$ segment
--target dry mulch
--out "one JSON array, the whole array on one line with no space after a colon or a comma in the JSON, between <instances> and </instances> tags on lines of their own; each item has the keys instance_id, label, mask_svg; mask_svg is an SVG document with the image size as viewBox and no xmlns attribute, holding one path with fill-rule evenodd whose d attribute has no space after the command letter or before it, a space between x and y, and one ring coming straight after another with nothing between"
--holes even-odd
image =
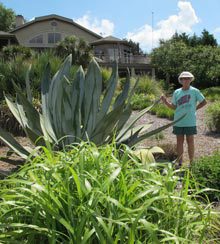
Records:
<instances>
[{"instance_id":1,"label":"dry mulch","mask_svg":"<svg viewBox=\"0 0 220 244\"><path fill-rule=\"evenodd\" d=\"M202 156L211 155L215 151L220 150L220 134L210 133L208 129L205 124L205 117L204 112L206 108L205 107L197 111L197 121L198 135L195 136L195 158L198 158ZM172 126L162 132L162 138L157 140L154 136L146 140L140 145L148 147L156 145L167 145L171 148L175 147L176 141L175 135L172 134ZM146 114L139 120L138 124L146 124L152 121L154 122L150 130L157 128L170 122L170 121L166 119L158 118L154 115ZM7 163L0 161L0 172L9 171L17 167L12 163ZM30 146L29 140L24 137L15 137L22 145L26 146ZM9 150L8 147L1 146L0 149L0 156L6 156L7 151ZM186 144L185 145L184 159L187 161L188 159ZM15 156L10 158L19 162L19 158Z\"/></svg>"}]
</instances>

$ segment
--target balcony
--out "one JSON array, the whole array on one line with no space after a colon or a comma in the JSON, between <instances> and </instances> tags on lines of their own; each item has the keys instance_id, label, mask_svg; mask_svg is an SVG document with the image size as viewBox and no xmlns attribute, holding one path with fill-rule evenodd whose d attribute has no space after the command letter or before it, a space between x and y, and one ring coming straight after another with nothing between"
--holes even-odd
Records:
<instances>
[{"instance_id":1,"label":"balcony","mask_svg":"<svg viewBox=\"0 0 220 244\"><path fill-rule=\"evenodd\" d=\"M97 54L95 55L98 60L98 62L103 63L111 63L115 61L115 59L118 63L119 64L150 64L150 57L149 57L145 55L133 55L120 57L116 57L108 55L97 55Z\"/></svg>"},{"instance_id":2,"label":"balcony","mask_svg":"<svg viewBox=\"0 0 220 244\"><path fill-rule=\"evenodd\" d=\"M114 61L116 60L118 63L118 67L120 72L126 71L128 67L129 70L134 69L135 73L140 74L138 73L147 74L151 73L150 57L149 57L145 55L134 55L119 57L115 57L108 55L95 55L100 66L107 67L112 67Z\"/></svg>"}]
</instances>

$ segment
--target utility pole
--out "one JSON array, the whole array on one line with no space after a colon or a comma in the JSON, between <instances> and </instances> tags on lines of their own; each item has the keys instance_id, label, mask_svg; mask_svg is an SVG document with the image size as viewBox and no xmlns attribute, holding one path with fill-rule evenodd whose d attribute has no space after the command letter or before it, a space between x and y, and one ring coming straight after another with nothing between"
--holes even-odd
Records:
<instances>
[{"instance_id":1,"label":"utility pole","mask_svg":"<svg viewBox=\"0 0 220 244\"><path fill-rule=\"evenodd\" d=\"M154 13L152 10L152 47L151 51L153 51L154 43ZM152 80L155 80L155 70L156 69L152 68L152 74L151 72L152 78Z\"/></svg>"},{"instance_id":2,"label":"utility pole","mask_svg":"<svg viewBox=\"0 0 220 244\"><path fill-rule=\"evenodd\" d=\"M152 49L153 51L154 41L154 13L152 10Z\"/></svg>"}]
</instances>

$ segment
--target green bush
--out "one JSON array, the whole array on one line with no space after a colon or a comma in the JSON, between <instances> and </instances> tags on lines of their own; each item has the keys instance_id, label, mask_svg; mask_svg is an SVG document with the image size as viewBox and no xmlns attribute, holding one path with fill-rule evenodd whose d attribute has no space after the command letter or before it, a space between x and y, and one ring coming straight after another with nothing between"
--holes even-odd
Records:
<instances>
[{"instance_id":1,"label":"green bush","mask_svg":"<svg viewBox=\"0 0 220 244\"><path fill-rule=\"evenodd\" d=\"M154 95L148 95L141 93L139 94L135 93L132 97L131 101L132 109L135 110L139 110L143 109L147 107L151 104L152 104L152 100L153 102L155 98Z\"/></svg>"},{"instance_id":2,"label":"green bush","mask_svg":"<svg viewBox=\"0 0 220 244\"><path fill-rule=\"evenodd\" d=\"M153 94L146 95L142 93L138 94L135 93L132 98L131 101L132 109L135 110L140 110L145 108L151 104L154 101L155 97ZM174 111L163 104L158 104L156 105L148 112L160 118L167 118L171 120L173 119L174 115Z\"/></svg>"},{"instance_id":3,"label":"green bush","mask_svg":"<svg viewBox=\"0 0 220 244\"><path fill-rule=\"evenodd\" d=\"M22 89L25 88L25 79L27 71L31 64L31 68L30 72L29 77L31 84L32 93L35 98L39 98L39 94L41 83L42 75L48 62L50 62L51 72L51 76L54 76L63 61L64 60L60 57L55 56L53 51L46 51L48 52L37 53L33 56L31 60L26 60L24 61L21 55L16 56L15 59L10 60L6 62L2 59L0 62L0 100L4 99L3 98L3 90L6 94L10 94L15 97L15 93L12 81L19 85ZM77 66L72 66L71 69L70 76L73 77L76 72L78 68Z\"/></svg>"},{"instance_id":4,"label":"green bush","mask_svg":"<svg viewBox=\"0 0 220 244\"><path fill-rule=\"evenodd\" d=\"M159 80L159 84L162 89L163 90L164 90L167 96L171 96L175 89L175 85L172 83L170 83L165 80Z\"/></svg>"},{"instance_id":5,"label":"green bush","mask_svg":"<svg viewBox=\"0 0 220 244\"><path fill-rule=\"evenodd\" d=\"M205 113L206 119L206 123L210 131L211 131L215 132L220 133L220 101L217 101L210 105L209 106L206 110Z\"/></svg>"},{"instance_id":6,"label":"green bush","mask_svg":"<svg viewBox=\"0 0 220 244\"><path fill-rule=\"evenodd\" d=\"M102 81L103 89L102 87L103 90L106 89L108 80L109 79L111 75L112 69L108 68L101 68L102 77Z\"/></svg>"},{"instance_id":7,"label":"green bush","mask_svg":"<svg viewBox=\"0 0 220 244\"><path fill-rule=\"evenodd\" d=\"M202 90L202 92L206 98L207 99L211 101L220 101L220 87L212 87Z\"/></svg>"},{"instance_id":8,"label":"green bush","mask_svg":"<svg viewBox=\"0 0 220 244\"><path fill-rule=\"evenodd\" d=\"M142 76L139 78L139 82L138 85L136 89L136 93L140 94L138 93L152 94L156 97L160 97L161 93L162 95L162 90L161 86L159 82L150 78L147 76Z\"/></svg>"},{"instance_id":9,"label":"green bush","mask_svg":"<svg viewBox=\"0 0 220 244\"><path fill-rule=\"evenodd\" d=\"M157 105L153 108L152 109L150 112L160 118L167 118L171 120L173 119L174 115L174 110L173 110L169 108L163 104L159 104Z\"/></svg>"},{"instance_id":10,"label":"green bush","mask_svg":"<svg viewBox=\"0 0 220 244\"><path fill-rule=\"evenodd\" d=\"M8 45L10 46L5 46L2 50L2 52L4 60L9 60L14 59L18 56L24 60L25 59L29 59L33 54L33 50L30 48L22 46L16 45Z\"/></svg>"},{"instance_id":11,"label":"green bush","mask_svg":"<svg viewBox=\"0 0 220 244\"><path fill-rule=\"evenodd\" d=\"M23 89L25 86L25 79L29 64L28 62L23 60L21 56L17 56L16 58L10 61L4 62L3 59L0 63L0 81L1 85L0 86L1 87L0 94L0 98L3 98L3 92L13 95L15 95L15 93L12 82L13 81L17 84Z\"/></svg>"},{"instance_id":12,"label":"green bush","mask_svg":"<svg viewBox=\"0 0 220 244\"><path fill-rule=\"evenodd\" d=\"M220 201L220 152L216 152L214 155L210 156L206 156L199 159L194 162L191 167L192 176L198 184L199 184L200 188L210 188L218 190L219 191L210 190L212 191L207 191L203 194L201 195L206 196L208 196L210 201Z\"/></svg>"},{"instance_id":13,"label":"green bush","mask_svg":"<svg viewBox=\"0 0 220 244\"><path fill-rule=\"evenodd\" d=\"M51 76L52 76L56 73L60 66L63 60L61 57L58 57L54 55L53 51L47 51L45 52L36 54L31 63L32 65L30 73L31 88L32 88L34 96L37 97L39 97L42 75L44 72L46 66L50 61L51 72Z\"/></svg>"}]
</instances>

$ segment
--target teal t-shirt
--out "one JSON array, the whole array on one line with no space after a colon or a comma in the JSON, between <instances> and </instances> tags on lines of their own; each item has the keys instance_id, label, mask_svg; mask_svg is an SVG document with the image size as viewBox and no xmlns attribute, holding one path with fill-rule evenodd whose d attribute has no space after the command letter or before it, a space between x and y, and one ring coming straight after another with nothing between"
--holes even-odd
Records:
<instances>
[{"instance_id":1,"label":"teal t-shirt","mask_svg":"<svg viewBox=\"0 0 220 244\"><path fill-rule=\"evenodd\" d=\"M180 88L174 91L172 99L172 103L176 106L174 117L174 121L175 120L179 118L184 114L186 114L187 115L173 126L182 127L189 127L196 126L196 108L198 101L199 103L201 102L205 99L202 93L197 89L191 86L188 90L184 90Z\"/></svg>"}]
</instances>

